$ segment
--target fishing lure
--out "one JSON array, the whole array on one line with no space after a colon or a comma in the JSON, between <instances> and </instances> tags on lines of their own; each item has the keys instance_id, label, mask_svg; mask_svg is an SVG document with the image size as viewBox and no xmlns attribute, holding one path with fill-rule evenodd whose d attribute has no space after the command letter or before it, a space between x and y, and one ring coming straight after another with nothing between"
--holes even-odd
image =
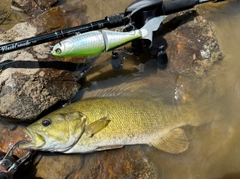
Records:
<instances>
[{"instance_id":1,"label":"fishing lure","mask_svg":"<svg viewBox=\"0 0 240 179\"><path fill-rule=\"evenodd\" d=\"M107 30L102 30L102 32L98 31L94 31L88 32L81 34L76 35L63 41L59 43L54 46L51 52L54 56L60 57L64 57L85 56L99 54L108 51L123 45L131 41L136 39L145 37L147 35L147 31L144 29L139 29L141 30L136 30L129 32L118 32Z\"/></svg>"},{"instance_id":2,"label":"fishing lure","mask_svg":"<svg viewBox=\"0 0 240 179\"><path fill-rule=\"evenodd\" d=\"M153 31L157 30L166 16L160 16L154 18L150 20L140 29L135 30L128 32L119 32L107 30L97 31L86 32L86 33L76 35L65 40L55 45L51 51L52 55L59 57L64 57L85 56L99 54L103 52L107 52L125 44L136 39L146 39L152 41L152 37Z\"/></svg>"}]
</instances>

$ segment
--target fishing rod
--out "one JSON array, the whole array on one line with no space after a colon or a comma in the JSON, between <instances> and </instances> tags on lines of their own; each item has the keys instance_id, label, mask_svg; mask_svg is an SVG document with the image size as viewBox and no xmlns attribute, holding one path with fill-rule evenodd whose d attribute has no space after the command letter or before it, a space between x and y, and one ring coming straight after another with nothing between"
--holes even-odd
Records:
<instances>
[{"instance_id":1,"label":"fishing rod","mask_svg":"<svg viewBox=\"0 0 240 179\"><path fill-rule=\"evenodd\" d=\"M154 0L136 0L127 7L124 13L120 13L115 15L105 17L105 19L93 22L83 25L62 30L57 31L50 33L13 42L1 45L0 46L0 54L2 54L29 47L44 43L69 37L77 34L105 28L112 28L120 26L129 24L131 22L135 28L141 28L147 22L145 21L157 16L167 15L191 8L200 3L212 1L213 0L176 0L170 1ZM130 31L133 29L127 29L126 27L125 31Z\"/></svg>"}]
</instances>

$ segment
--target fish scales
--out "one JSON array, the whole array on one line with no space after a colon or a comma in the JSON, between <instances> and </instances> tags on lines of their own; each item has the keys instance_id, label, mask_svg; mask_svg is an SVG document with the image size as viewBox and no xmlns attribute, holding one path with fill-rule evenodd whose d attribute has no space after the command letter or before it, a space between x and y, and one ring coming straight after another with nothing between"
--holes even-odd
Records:
<instances>
[{"instance_id":1,"label":"fish scales","mask_svg":"<svg viewBox=\"0 0 240 179\"><path fill-rule=\"evenodd\" d=\"M172 93L168 94L165 89L162 93L160 88L149 91L149 89L136 92L120 92L115 96L103 94L99 96L83 99L66 106L47 115L29 126L24 130L31 139L30 143L23 144L20 148L67 153L86 153L110 149L118 148L126 145L147 144L169 153L180 153L184 151L188 148L189 142L185 133L181 127L187 125L192 125L196 126L206 122L206 119L201 119L196 111L197 107L191 105L175 106ZM61 133L61 137L58 137L58 132Z\"/></svg>"},{"instance_id":2,"label":"fish scales","mask_svg":"<svg viewBox=\"0 0 240 179\"><path fill-rule=\"evenodd\" d=\"M152 140L156 140L162 136L164 132L169 130L164 126L171 126L171 121L173 120L168 120L169 117L167 109L159 112L159 106L151 102L144 101L140 99L134 99L125 97L127 98L115 98L107 99L105 98L93 99L79 102L81 110L82 113L88 116L95 114L94 118L89 119L89 123L93 122L100 118L107 116L111 121L108 126L96 135L91 138L91 140L84 140L88 138L83 134L80 139L78 143L70 150L65 153L74 153L82 150L83 153L93 151L100 146L128 145L132 143L138 144L143 143L148 143ZM166 120L158 120L163 117ZM110 108L115 109L108 112ZM176 124L178 120L176 118L175 122Z\"/></svg>"}]
</instances>

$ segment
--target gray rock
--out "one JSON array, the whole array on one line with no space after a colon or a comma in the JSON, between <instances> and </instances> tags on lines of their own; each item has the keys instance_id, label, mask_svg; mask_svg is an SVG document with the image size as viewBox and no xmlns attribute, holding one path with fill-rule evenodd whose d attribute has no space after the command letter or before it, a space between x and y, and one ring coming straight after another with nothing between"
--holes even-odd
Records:
<instances>
[{"instance_id":1,"label":"gray rock","mask_svg":"<svg viewBox=\"0 0 240 179\"><path fill-rule=\"evenodd\" d=\"M76 61L81 62L81 58L73 62L67 61L63 62L62 59L56 59L48 55L50 48L50 44L45 44L43 45L39 45L34 47L8 53L0 56L1 69L0 76L0 114L2 117L19 121L32 120L36 118L39 114L53 105L60 101L67 101L78 91L79 85L74 81L75 75L73 69L75 64L75 70L78 64ZM34 36L37 30L27 22L18 24L1 36L1 44L5 43L9 41L14 41L31 36ZM67 64L71 64L71 68L67 70ZM28 31L28 33L24 32Z\"/></svg>"},{"instance_id":2,"label":"gray rock","mask_svg":"<svg viewBox=\"0 0 240 179\"><path fill-rule=\"evenodd\" d=\"M35 120L41 113L57 103L63 101L69 101L77 91L80 86L75 80L77 74L75 69L79 68L79 64L84 62L86 58L70 58L66 59L62 58L56 58L49 54L51 46L58 42L51 43L47 43L0 55L0 116L4 119L14 120L19 122ZM78 2L73 4L67 4L52 8L34 18L32 18L25 22L17 24L9 30L0 34L0 44L12 42L50 32L79 25L87 20L84 6L82 2ZM37 3L38 7L50 7L56 0L51 1L24 1L26 4L31 3ZM23 3L23 1L14 1L16 2Z\"/></svg>"},{"instance_id":3,"label":"gray rock","mask_svg":"<svg viewBox=\"0 0 240 179\"><path fill-rule=\"evenodd\" d=\"M189 73L193 73L200 77L200 76L204 76L205 72L211 69L214 64L222 59L223 57L219 47L218 42L214 34L211 24L207 21L201 16L197 15L196 11L185 11L169 16L169 20L166 24L165 32L169 32L163 36L166 40L168 44L166 52L168 53L169 61L167 70L171 73L176 73L180 74ZM162 33L161 31L158 33Z\"/></svg>"}]
</instances>

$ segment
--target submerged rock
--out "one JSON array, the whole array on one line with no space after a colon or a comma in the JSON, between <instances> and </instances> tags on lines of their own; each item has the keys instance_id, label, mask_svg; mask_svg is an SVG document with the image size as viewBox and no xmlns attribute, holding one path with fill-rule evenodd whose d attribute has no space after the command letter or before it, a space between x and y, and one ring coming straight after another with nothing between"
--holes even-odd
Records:
<instances>
[{"instance_id":1,"label":"submerged rock","mask_svg":"<svg viewBox=\"0 0 240 179\"><path fill-rule=\"evenodd\" d=\"M149 161L142 151L141 147L128 146L121 149L114 150L110 150L106 152L100 152L89 154L82 155L78 154L67 155L53 154L41 153L36 157L35 162L27 171L29 172L23 171L15 178L33 178L35 177L52 179L59 178L79 179L92 178L106 179L109 178L137 178L141 179L152 178L152 179L157 178L155 165ZM27 172L29 175L25 176Z\"/></svg>"},{"instance_id":2,"label":"submerged rock","mask_svg":"<svg viewBox=\"0 0 240 179\"><path fill-rule=\"evenodd\" d=\"M182 12L169 16L163 27L157 34L166 33L163 37L167 43L167 47L166 51L168 56L168 66L167 70L171 73L184 74L189 73L193 73L200 77L204 75L206 71L210 70L213 65L220 60L222 60L223 57L221 52L211 24L201 16L198 15L196 11L192 10L188 11ZM156 43L162 43L160 36L160 41ZM157 39L154 40L157 41Z\"/></svg>"},{"instance_id":3,"label":"submerged rock","mask_svg":"<svg viewBox=\"0 0 240 179\"><path fill-rule=\"evenodd\" d=\"M19 141L23 140L27 140L28 138L22 130L23 130L24 126L22 125L17 125L5 122L0 121L0 128L1 132L0 139L0 156L4 155L4 153L6 154L11 147L16 143ZM25 155L28 151L17 148L16 147L13 154L14 156L19 158ZM2 151L2 155L1 153Z\"/></svg>"}]
</instances>

